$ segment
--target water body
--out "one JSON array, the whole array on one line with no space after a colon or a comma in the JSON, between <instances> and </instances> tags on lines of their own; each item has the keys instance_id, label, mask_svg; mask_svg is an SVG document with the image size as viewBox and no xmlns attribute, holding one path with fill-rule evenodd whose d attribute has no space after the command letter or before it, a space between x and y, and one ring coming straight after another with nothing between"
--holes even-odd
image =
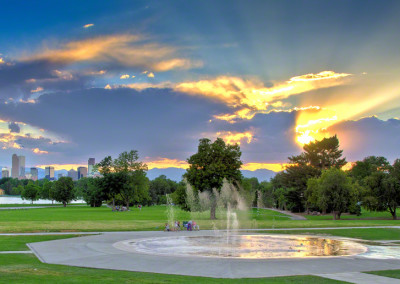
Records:
<instances>
[{"instance_id":1,"label":"water body","mask_svg":"<svg viewBox=\"0 0 400 284\"><path fill-rule=\"evenodd\" d=\"M22 196L0 196L0 204L31 204L31 201L29 200L24 200L20 197ZM53 202L50 200L40 199L38 200L33 202L33 204L38 204L36 205L43 204L50 204ZM70 202L72 203L85 203L85 201L83 200L77 200L75 201ZM60 204L62 203L54 202L54 204Z\"/></svg>"}]
</instances>

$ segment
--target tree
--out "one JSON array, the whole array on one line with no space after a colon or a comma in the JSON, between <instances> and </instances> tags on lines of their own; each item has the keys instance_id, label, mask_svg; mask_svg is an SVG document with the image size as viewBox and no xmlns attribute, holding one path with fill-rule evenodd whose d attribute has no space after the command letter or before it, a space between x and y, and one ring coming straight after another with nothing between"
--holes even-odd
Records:
<instances>
[{"instance_id":1,"label":"tree","mask_svg":"<svg viewBox=\"0 0 400 284\"><path fill-rule=\"evenodd\" d=\"M204 138L199 140L198 152L190 157L188 160L189 167L184 176L191 185L198 191L208 191L211 197L211 202L210 219L216 219L216 200L212 189L219 191L222 186L224 178L229 182L237 182L241 180L242 176L240 170L242 163L240 159L241 155L240 147L237 144L233 145L225 144L224 140L220 138L213 142L206 138Z\"/></svg>"},{"instance_id":2,"label":"tree","mask_svg":"<svg viewBox=\"0 0 400 284\"><path fill-rule=\"evenodd\" d=\"M391 213L393 219L396 220L397 216L396 210L400 203L400 161L398 158L391 167L390 165L383 170L378 170L374 172L369 176L364 179L364 181L368 190L364 199L364 205L370 210L382 211L387 210Z\"/></svg>"},{"instance_id":3,"label":"tree","mask_svg":"<svg viewBox=\"0 0 400 284\"><path fill-rule=\"evenodd\" d=\"M81 192L82 197L85 201L86 203L92 207L99 207L102 205L103 201L107 199L106 195L103 191L100 185L99 186L101 178L82 178L78 181L77 185L78 191Z\"/></svg>"},{"instance_id":4,"label":"tree","mask_svg":"<svg viewBox=\"0 0 400 284\"><path fill-rule=\"evenodd\" d=\"M148 180L145 171L147 171L147 165L139 161L138 151L132 150L128 152L125 151L119 154L118 158L113 160L110 156L105 157L100 163L96 165L96 169L104 176L99 183L99 185L107 196L112 199L114 209L115 206L115 197L120 196L129 210L129 204L132 202L137 203L149 201L148 190Z\"/></svg>"},{"instance_id":5,"label":"tree","mask_svg":"<svg viewBox=\"0 0 400 284\"><path fill-rule=\"evenodd\" d=\"M67 204L68 203L75 199L74 185L73 181L71 177L61 177L61 178L54 182L52 189L53 189L53 198L58 202L64 203L62 204L65 208Z\"/></svg>"},{"instance_id":6,"label":"tree","mask_svg":"<svg viewBox=\"0 0 400 284\"><path fill-rule=\"evenodd\" d=\"M332 211L334 220L340 219L341 214L347 211L353 200L351 179L347 176L345 172L336 168L332 168L323 171L321 177L309 179L307 193L309 202L316 203L321 208L325 209L330 208Z\"/></svg>"},{"instance_id":7,"label":"tree","mask_svg":"<svg viewBox=\"0 0 400 284\"><path fill-rule=\"evenodd\" d=\"M336 135L329 138L325 138L319 141L312 142L303 146L303 151L300 155L288 157L290 164L280 178L282 187L289 189L286 194L289 209L294 212L300 212L304 211L306 198L305 193L307 186L308 179L321 176L322 171L326 169L335 168L339 169L347 163L345 158L342 158L343 151L339 149L339 141Z\"/></svg>"},{"instance_id":8,"label":"tree","mask_svg":"<svg viewBox=\"0 0 400 284\"><path fill-rule=\"evenodd\" d=\"M169 179L164 175L160 175L160 176L151 181L150 180L149 189L149 193L151 198L151 202L154 204L166 204L166 194L169 194L174 193L178 186L178 183L170 179Z\"/></svg>"},{"instance_id":9,"label":"tree","mask_svg":"<svg viewBox=\"0 0 400 284\"><path fill-rule=\"evenodd\" d=\"M364 184L364 180L373 173L377 171L384 171L389 169L390 165L386 158L381 156L370 156L365 158L361 161L357 161L354 166L353 166L349 172L350 176L351 176L357 180L362 184Z\"/></svg>"},{"instance_id":10,"label":"tree","mask_svg":"<svg viewBox=\"0 0 400 284\"><path fill-rule=\"evenodd\" d=\"M33 204L33 201L35 201L39 199L39 188L31 181L29 181L29 182L25 188L23 190L21 195L22 199L24 199L31 200L31 204Z\"/></svg>"},{"instance_id":11,"label":"tree","mask_svg":"<svg viewBox=\"0 0 400 284\"><path fill-rule=\"evenodd\" d=\"M53 182L51 182L46 179L44 179L44 181L43 186L39 189L40 198L50 200L54 200L53 196L52 195L53 192L52 191Z\"/></svg>"}]
</instances>

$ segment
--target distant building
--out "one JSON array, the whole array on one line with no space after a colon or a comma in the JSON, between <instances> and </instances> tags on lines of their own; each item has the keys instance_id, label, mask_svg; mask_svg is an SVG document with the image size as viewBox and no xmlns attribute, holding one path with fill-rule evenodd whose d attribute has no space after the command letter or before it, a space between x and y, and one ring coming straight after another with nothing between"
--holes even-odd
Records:
<instances>
[{"instance_id":1,"label":"distant building","mask_svg":"<svg viewBox=\"0 0 400 284\"><path fill-rule=\"evenodd\" d=\"M54 167L50 166L48 167L46 167L45 170L45 178L49 180L54 180Z\"/></svg>"},{"instance_id":2,"label":"distant building","mask_svg":"<svg viewBox=\"0 0 400 284\"><path fill-rule=\"evenodd\" d=\"M25 156L18 156L19 164L19 177L25 177Z\"/></svg>"},{"instance_id":3,"label":"distant building","mask_svg":"<svg viewBox=\"0 0 400 284\"><path fill-rule=\"evenodd\" d=\"M93 176L94 172L93 173L93 168L95 164L95 158L89 158L88 161L88 176Z\"/></svg>"},{"instance_id":4,"label":"distant building","mask_svg":"<svg viewBox=\"0 0 400 284\"><path fill-rule=\"evenodd\" d=\"M2 170L2 178L10 177L10 169L8 167L4 167Z\"/></svg>"},{"instance_id":5,"label":"distant building","mask_svg":"<svg viewBox=\"0 0 400 284\"><path fill-rule=\"evenodd\" d=\"M5 190L1 189L0 190L0 195L5 195Z\"/></svg>"},{"instance_id":6,"label":"distant building","mask_svg":"<svg viewBox=\"0 0 400 284\"><path fill-rule=\"evenodd\" d=\"M57 179L59 179L65 175L61 173L59 173L57 177Z\"/></svg>"},{"instance_id":7,"label":"distant building","mask_svg":"<svg viewBox=\"0 0 400 284\"><path fill-rule=\"evenodd\" d=\"M18 178L19 174L19 159L17 155L15 154L13 154L12 157L12 175L11 173L12 178Z\"/></svg>"},{"instance_id":8,"label":"distant building","mask_svg":"<svg viewBox=\"0 0 400 284\"><path fill-rule=\"evenodd\" d=\"M33 167L31 168L30 169L31 179L34 180L38 180L38 169L34 167Z\"/></svg>"},{"instance_id":9,"label":"distant building","mask_svg":"<svg viewBox=\"0 0 400 284\"><path fill-rule=\"evenodd\" d=\"M84 177L87 177L88 171L89 170L85 167L78 167L78 180Z\"/></svg>"},{"instance_id":10,"label":"distant building","mask_svg":"<svg viewBox=\"0 0 400 284\"><path fill-rule=\"evenodd\" d=\"M78 178L78 172L76 170L72 169L68 171L68 177L71 177L73 180L77 180Z\"/></svg>"}]
</instances>

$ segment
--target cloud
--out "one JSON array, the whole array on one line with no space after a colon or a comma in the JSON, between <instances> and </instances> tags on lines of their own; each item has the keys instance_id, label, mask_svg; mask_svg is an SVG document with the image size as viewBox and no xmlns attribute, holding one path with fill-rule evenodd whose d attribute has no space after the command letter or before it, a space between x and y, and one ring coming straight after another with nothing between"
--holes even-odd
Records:
<instances>
[{"instance_id":1,"label":"cloud","mask_svg":"<svg viewBox=\"0 0 400 284\"><path fill-rule=\"evenodd\" d=\"M31 151L34 153L39 155L43 154L47 154L50 152L42 150L38 149L40 148L35 148Z\"/></svg>"},{"instance_id":2,"label":"cloud","mask_svg":"<svg viewBox=\"0 0 400 284\"><path fill-rule=\"evenodd\" d=\"M82 27L86 29L94 26L94 24L90 23L91 24L87 24Z\"/></svg>"},{"instance_id":3,"label":"cloud","mask_svg":"<svg viewBox=\"0 0 400 284\"><path fill-rule=\"evenodd\" d=\"M178 168L187 169L189 166L187 162L182 160L173 159L163 158L158 158L154 160L150 160L149 158L144 160L147 165L149 170L150 169L157 168L161 169L173 167Z\"/></svg>"},{"instance_id":4,"label":"cloud","mask_svg":"<svg viewBox=\"0 0 400 284\"><path fill-rule=\"evenodd\" d=\"M260 169L266 169L271 170L275 172L279 172L285 169L285 167L289 165L290 164L282 163L246 163L242 165L241 169L243 170L247 170L254 171Z\"/></svg>"},{"instance_id":5,"label":"cloud","mask_svg":"<svg viewBox=\"0 0 400 284\"><path fill-rule=\"evenodd\" d=\"M254 134L254 130L250 130L250 131L243 132L227 131L221 131L216 133L216 136L224 139L225 142L229 144L237 144L241 145L242 142L249 144L252 142Z\"/></svg>"},{"instance_id":6,"label":"cloud","mask_svg":"<svg viewBox=\"0 0 400 284\"><path fill-rule=\"evenodd\" d=\"M43 169L47 167L54 167L54 168L56 171L66 169L76 169L79 167L87 167L88 165L83 163L81 164L43 164L35 165L36 168L41 168Z\"/></svg>"},{"instance_id":7,"label":"cloud","mask_svg":"<svg viewBox=\"0 0 400 284\"><path fill-rule=\"evenodd\" d=\"M11 133L20 133L20 129L21 130L19 125L18 124L14 122L10 122L8 125L9 129Z\"/></svg>"},{"instance_id":8,"label":"cloud","mask_svg":"<svg viewBox=\"0 0 400 284\"><path fill-rule=\"evenodd\" d=\"M127 74L123 74L125 75L121 75L120 78L121 79L127 79L131 76Z\"/></svg>"},{"instance_id":9,"label":"cloud","mask_svg":"<svg viewBox=\"0 0 400 284\"><path fill-rule=\"evenodd\" d=\"M182 92L195 95L200 95L208 97L215 100L219 100L234 108L248 108L252 110L267 110L270 104L287 98L291 96L317 89L332 87L346 83L345 78L351 75L346 73L337 73L333 71L323 71L316 74L307 74L290 78L288 81L277 83L272 87L265 87L262 82L255 80L247 80L237 77L220 76L214 79L180 83L175 86L176 90Z\"/></svg>"},{"instance_id":10,"label":"cloud","mask_svg":"<svg viewBox=\"0 0 400 284\"><path fill-rule=\"evenodd\" d=\"M38 88L37 86L37 88L30 91L31 93L35 93L40 92L44 90L43 88L39 86Z\"/></svg>"},{"instance_id":11,"label":"cloud","mask_svg":"<svg viewBox=\"0 0 400 284\"><path fill-rule=\"evenodd\" d=\"M4 59L0 57L0 65L5 63Z\"/></svg>"},{"instance_id":12,"label":"cloud","mask_svg":"<svg viewBox=\"0 0 400 284\"><path fill-rule=\"evenodd\" d=\"M155 71L162 72L174 69L180 69L184 70L196 68L199 68L203 66L203 62L197 60L197 61L179 58L175 58L173 59L159 62L159 63L154 64L153 68Z\"/></svg>"},{"instance_id":13,"label":"cloud","mask_svg":"<svg viewBox=\"0 0 400 284\"><path fill-rule=\"evenodd\" d=\"M156 77L155 76L153 72L149 72L147 75L147 77L152 78Z\"/></svg>"},{"instance_id":14,"label":"cloud","mask_svg":"<svg viewBox=\"0 0 400 284\"><path fill-rule=\"evenodd\" d=\"M141 35L120 34L122 35L110 35L69 42L54 48L47 48L28 56L22 57L21 60L26 62L35 61L43 61L64 64L71 64L81 62L106 63L116 66L147 68L157 71L167 71L175 69L186 69L190 64L191 60L177 57L178 48L176 47L165 45L155 42L149 42L148 39ZM164 64L170 60L178 62L188 62L185 64Z\"/></svg>"}]
</instances>

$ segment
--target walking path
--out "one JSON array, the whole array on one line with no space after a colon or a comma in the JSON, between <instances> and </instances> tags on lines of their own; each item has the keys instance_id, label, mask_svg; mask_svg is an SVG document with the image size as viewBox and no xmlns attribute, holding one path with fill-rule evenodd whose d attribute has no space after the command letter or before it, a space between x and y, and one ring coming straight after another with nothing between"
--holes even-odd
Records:
<instances>
[{"instance_id":1,"label":"walking path","mask_svg":"<svg viewBox=\"0 0 400 284\"><path fill-rule=\"evenodd\" d=\"M349 272L345 273L325 274L314 274L317 276L342 281L359 284L382 284L386 283L395 284L400 284L400 279L398 279L386 277L358 272Z\"/></svg>"},{"instance_id":2,"label":"walking path","mask_svg":"<svg viewBox=\"0 0 400 284\"><path fill-rule=\"evenodd\" d=\"M30 250L26 251L0 251L0 254L32 254L34 253Z\"/></svg>"},{"instance_id":3,"label":"walking path","mask_svg":"<svg viewBox=\"0 0 400 284\"><path fill-rule=\"evenodd\" d=\"M266 209L278 212L283 214L288 215L290 216L292 220L307 220L304 216L298 215L293 213L289 211L280 210L275 208L259 208L262 209Z\"/></svg>"}]
</instances>

